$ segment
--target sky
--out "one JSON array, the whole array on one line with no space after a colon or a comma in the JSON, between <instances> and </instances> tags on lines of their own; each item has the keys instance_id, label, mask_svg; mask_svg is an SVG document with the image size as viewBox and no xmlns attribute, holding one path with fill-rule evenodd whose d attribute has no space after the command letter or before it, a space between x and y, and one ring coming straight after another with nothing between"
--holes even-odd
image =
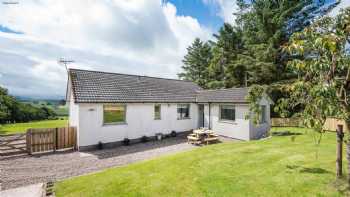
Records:
<instances>
[{"instance_id":1,"label":"sky","mask_svg":"<svg viewBox=\"0 0 350 197\"><path fill-rule=\"evenodd\" d=\"M0 86L7 88L12 95L38 98L64 98L66 90L67 72L63 65L58 64L57 60L61 58L75 61L68 67L75 68L151 76L170 78L177 78L177 73L181 72L182 60L187 48L197 36L203 40L212 39L212 34L216 32L224 22L235 23L232 13L238 10L234 0L73 0L0 0ZM350 1L343 1L341 6L346 6Z\"/></svg>"}]
</instances>

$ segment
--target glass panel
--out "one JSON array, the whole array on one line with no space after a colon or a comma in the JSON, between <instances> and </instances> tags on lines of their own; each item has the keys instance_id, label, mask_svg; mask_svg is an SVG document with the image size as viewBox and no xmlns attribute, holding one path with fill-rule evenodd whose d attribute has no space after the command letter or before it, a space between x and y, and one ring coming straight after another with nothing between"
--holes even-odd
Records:
<instances>
[{"instance_id":1,"label":"glass panel","mask_svg":"<svg viewBox=\"0 0 350 197\"><path fill-rule=\"evenodd\" d=\"M178 119L182 119L189 118L190 116L190 109L189 111L190 105L188 104L179 104L177 110L177 115Z\"/></svg>"},{"instance_id":2,"label":"glass panel","mask_svg":"<svg viewBox=\"0 0 350 197\"><path fill-rule=\"evenodd\" d=\"M104 122L105 124L114 123L124 123L125 121L125 106L123 105L105 105L104 108Z\"/></svg>"},{"instance_id":3,"label":"glass panel","mask_svg":"<svg viewBox=\"0 0 350 197\"><path fill-rule=\"evenodd\" d=\"M263 105L260 107L262 108L261 111L261 123L265 123L266 121L266 107L267 106Z\"/></svg>"},{"instance_id":4,"label":"glass panel","mask_svg":"<svg viewBox=\"0 0 350 197\"><path fill-rule=\"evenodd\" d=\"M161 119L161 105L160 104L156 104L154 110L154 115L155 115L154 119L158 120Z\"/></svg>"},{"instance_id":5,"label":"glass panel","mask_svg":"<svg viewBox=\"0 0 350 197\"><path fill-rule=\"evenodd\" d=\"M235 119L235 107L233 106L227 105L223 105L225 106L220 106L220 119L225 120L230 120L234 121Z\"/></svg>"}]
</instances>

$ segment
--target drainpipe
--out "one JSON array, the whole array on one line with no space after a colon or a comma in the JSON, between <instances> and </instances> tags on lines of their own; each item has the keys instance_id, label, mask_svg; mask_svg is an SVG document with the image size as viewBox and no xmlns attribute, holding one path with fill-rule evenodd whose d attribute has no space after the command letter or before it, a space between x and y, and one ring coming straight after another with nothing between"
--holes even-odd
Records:
<instances>
[{"instance_id":1,"label":"drainpipe","mask_svg":"<svg viewBox=\"0 0 350 197\"><path fill-rule=\"evenodd\" d=\"M209 107L208 105L209 109L208 108L209 112L208 115L209 113L209 118L208 122L209 120L208 125L208 129L211 129L211 104L209 101Z\"/></svg>"}]
</instances>

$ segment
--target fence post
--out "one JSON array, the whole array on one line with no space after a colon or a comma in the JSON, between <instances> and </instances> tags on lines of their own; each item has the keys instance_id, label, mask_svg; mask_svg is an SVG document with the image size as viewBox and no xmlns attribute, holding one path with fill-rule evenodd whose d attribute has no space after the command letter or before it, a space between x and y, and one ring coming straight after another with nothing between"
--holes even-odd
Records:
<instances>
[{"instance_id":1,"label":"fence post","mask_svg":"<svg viewBox=\"0 0 350 197\"><path fill-rule=\"evenodd\" d=\"M336 172L337 178L340 178L342 175L342 162L343 142L344 133L343 132L343 125L339 125L341 124L337 125L337 153L336 168Z\"/></svg>"},{"instance_id":2,"label":"fence post","mask_svg":"<svg viewBox=\"0 0 350 197\"><path fill-rule=\"evenodd\" d=\"M31 132L32 134L31 129L28 129L26 133L26 141L27 151L30 156L32 153L32 143L30 142L32 142L31 138L32 138Z\"/></svg>"},{"instance_id":3,"label":"fence post","mask_svg":"<svg viewBox=\"0 0 350 197\"><path fill-rule=\"evenodd\" d=\"M58 128L55 128L53 134L53 151L56 152L57 146L57 136Z\"/></svg>"}]
</instances>

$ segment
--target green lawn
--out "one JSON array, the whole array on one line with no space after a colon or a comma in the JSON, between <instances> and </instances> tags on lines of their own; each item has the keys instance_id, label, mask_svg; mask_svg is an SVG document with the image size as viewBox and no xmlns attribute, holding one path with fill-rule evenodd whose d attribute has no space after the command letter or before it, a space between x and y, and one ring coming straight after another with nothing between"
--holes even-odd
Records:
<instances>
[{"instance_id":1,"label":"green lawn","mask_svg":"<svg viewBox=\"0 0 350 197\"><path fill-rule=\"evenodd\" d=\"M121 167L109 169L98 173L77 177L59 182L55 185L56 196L340 196L345 195L345 180L335 181L335 144L336 140L334 132L325 134L318 150L318 158L316 159L316 147L311 136L311 130L304 134L305 129L291 128L275 128L272 130L287 130L300 133L303 135L285 136L275 136L266 140L246 142L230 142L207 146L190 151L162 157Z\"/></svg>"},{"instance_id":2,"label":"green lawn","mask_svg":"<svg viewBox=\"0 0 350 197\"><path fill-rule=\"evenodd\" d=\"M20 123L10 124L0 125L0 134L23 133L24 131L25 133L27 129L32 128L48 128L63 127L67 125L68 121L65 119L63 120L50 120L36 121L25 123Z\"/></svg>"}]
</instances>

